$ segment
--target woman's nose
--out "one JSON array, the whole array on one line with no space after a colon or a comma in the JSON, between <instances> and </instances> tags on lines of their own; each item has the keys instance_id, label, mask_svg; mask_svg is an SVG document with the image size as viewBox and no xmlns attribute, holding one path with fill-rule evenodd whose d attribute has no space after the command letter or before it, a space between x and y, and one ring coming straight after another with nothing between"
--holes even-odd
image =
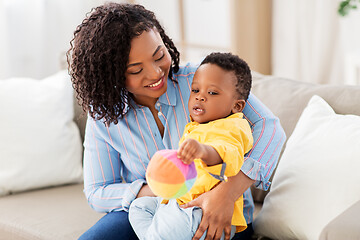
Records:
<instances>
[{"instance_id":1,"label":"woman's nose","mask_svg":"<svg viewBox=\"0 0 360 240\"><path fill-rule=\"evenodd\" d=\"M159 79L162 75L162 70L159 65L158 67L156 64L152 64L154 65L149 66L147 70L147 75L149 79Z\"/></svg>"}]
</instances>

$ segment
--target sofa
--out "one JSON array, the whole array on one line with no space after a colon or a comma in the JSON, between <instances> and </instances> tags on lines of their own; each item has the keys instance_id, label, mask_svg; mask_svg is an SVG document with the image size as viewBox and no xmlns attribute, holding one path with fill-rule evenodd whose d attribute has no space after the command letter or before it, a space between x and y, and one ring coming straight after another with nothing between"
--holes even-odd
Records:
<instances>
[{"instance_id":1,"label":"sofa","mask_svg":"<svg viewBox=\"0 0 360 240\"><path fill-rule=\"evenodd\" d=\"M26 240L39 239L49 239L54 240L59 239L76 239L102 217L104 213L98 213L91 209L87 203L83 190L83 183L78 180L63 184L55 184L27 190L10 192L0 197L0 240L22 239ZM254 72L252 92L267 105L280 120L287 136L290 139L298 121L312 96L317 95L331 106L337 114L345 115L349 114L360 116L360 86L337 86L312 84L271 76L264 76ZM320 233L317 239L325 240L346 239L360 239L360 225L358 218L360 211L360 198L350 206L344 206L344 210L327 221L323 228L316 230ZM280 230L274 234L266 230L268 215L280 215L269 221L284 225L294 220L285 215L285 222L281 220L281 214L271 214L271 207L275 202L271 199L280 199L276 197L277 191L272 195L272 188L267 192L258 189L252 188L256 208L254 214L254 222L255 230L254 239L269 239L273 238L288 239L286 234L282 235ZM84 135L86 116L74 100L73 117L82 140ZM289 232L300 231L287 226L285 230ZM317 179L319 183L326 184L328 179ZM317 216L309 216L308 221L313 225L312 221ZM322 191L322 185L317 184L317 191ZM282 151L286 154L287 142ZM278 168L273 175L275 183L276 177ZM325 170L326 168L326 159L323 159ZM297 232L293 238L300 236ZM281 158L278 166L280 166L283 158ZM352 160L359 162L360 158ZM284 166L281 170L286 173ZM278 189L282 184L278 182ZM299 202L299 208L301 208L301 202Z\"/></svg>"}]
</instances>

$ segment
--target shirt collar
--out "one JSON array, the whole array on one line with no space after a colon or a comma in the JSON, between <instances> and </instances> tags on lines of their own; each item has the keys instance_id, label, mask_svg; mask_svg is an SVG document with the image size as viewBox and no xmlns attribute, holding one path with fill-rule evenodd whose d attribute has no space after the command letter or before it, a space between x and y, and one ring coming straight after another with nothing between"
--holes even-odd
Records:
<instances>
[{"instance_id":1,"label":"shirt collar","mask_svg":"<svg viewBox=\"0 0 360 240\"><path fill-rule=\"evenodd\" d=\"M237 113L232 114L225 118L217 119L219 120L224 119L240 118L243 118L243 113L241 112ZM191 115L189 115L190 117L190 122L189 124L196 126L196 125L200 125L201 124L193 120L193 117L192 119ZM210 121L210 122L214 122L218 120L213 120L214 121Z\"/></svg>"},{"instance_id":2,"label":"shirt collar","mask_svg":"<svg viewBox=\"0 0 360 240\"><path fill-rule=\"evenodd\" d=\"M176 105L176 89L177 83L169 78L167 80L167 90L164 94L160 96L158 101L162 104L164 104L174 106Z\"/></svg>"}]
</instances>

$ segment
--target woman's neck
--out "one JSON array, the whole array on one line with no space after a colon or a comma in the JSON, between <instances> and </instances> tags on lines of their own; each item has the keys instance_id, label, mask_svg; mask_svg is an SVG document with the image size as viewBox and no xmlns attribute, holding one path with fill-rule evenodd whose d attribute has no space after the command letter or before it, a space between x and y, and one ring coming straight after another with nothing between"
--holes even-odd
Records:
<instances>
[{"instance_id":1,"label":"woman's neck","mask_svg":"<svg viewBox=\"0 0 360 240\"><path fill-rule=\"evenodd\" d=\"M155 109L155 105L158 99L159 98L154 98L142 99L136 98L133 96L131 96L135 103L142 106L148 107L150 109Z\"/></svg>"}]
</instances>

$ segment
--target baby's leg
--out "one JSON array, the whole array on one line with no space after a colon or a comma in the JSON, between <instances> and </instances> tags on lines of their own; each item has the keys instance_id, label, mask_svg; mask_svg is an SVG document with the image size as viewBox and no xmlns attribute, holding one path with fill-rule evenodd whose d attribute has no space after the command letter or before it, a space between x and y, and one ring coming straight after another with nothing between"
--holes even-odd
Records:
<instances>
[{"instance_id":1,"label":"baby's leg","mask_svg":"<svg viewBox=\"0 0 360 240\"><path fill-rule=\"evenodd\" d=\"M157 210L157 209L161 202L161 198L157 197L143 197L136 199L131 203L129 211L129 220L133 229L140 240L141 239L145 239L148 229L152 223L153 219L154 216Z\"/></svg>"},{"instance_id":2,"label":"baby's leg","mask_svg":"<svg viewBox=\"0 0 360 240\"><path fill-rule=\"evenodd\" d=\"M143 197L133 201L130 207L129 214L129 220L135 232L140 240L159 240L157 239L170 240L176 239L179 240L187 240L192 239L200 223L202 216L202 210L197 207L193 207L184 209L179 207L175 199L170 200L168 204L161 204L162 199L153 197ZM233 237L235 232L235 226L232 227L231 237ZM205 232L201 239L205 239L206 233ZM221 239L224 239L224 233L223 235Z\"/></svg>"},{"instance_id":3,"label":"baby's leg","mask_svg":"<svg viewBox=\"0 0 360 240\"><path fill-rule=\"evenodd\" d=\"M176 201L177 200L170 200L168 204L160 204L154 216L153 221L151 225L148 229L145 239L148 240L156 240L160 239L167 240L191 240L195 233L201 221L202 215L202 210L197 207L185 208L180 208ZM232 226L231 237L235 236L235 226ZM206 235L206 231L201 238L201 239L205 239ZM224 232L221 239L224 240Z\"/></svg>"},{"instance_id":4,"label":"baby's leg","mask_svg":"<svg viewBox=\"0 0 360 240\"><path fill-rule=\"evenodd\" d=\"M151 226L147 230L146 235L144 239L149 240L156 240L160 239L165 240L191 240L193 235L192 230L192 218L190 209L183 209L178 206L176 200L172 199L166 204L160 204L153 219Z\"/></svg>"}]
</instances>

